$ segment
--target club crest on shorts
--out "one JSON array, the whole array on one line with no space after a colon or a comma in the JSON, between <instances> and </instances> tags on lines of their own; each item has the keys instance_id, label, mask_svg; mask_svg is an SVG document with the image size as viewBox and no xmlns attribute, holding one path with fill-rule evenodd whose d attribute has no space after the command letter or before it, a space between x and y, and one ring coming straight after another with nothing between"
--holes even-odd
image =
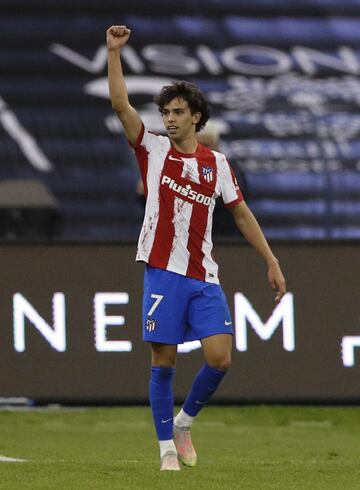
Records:
<instances>
[{"instance_id":1,"label":"club crest on shorts","mask_svg":"<svg viewBox=\"0 0 360 490\"><path fill-rule=\"evenodd\" d=\"M206 167L202 167L202 175L205 181L210 182L213 180L213 171L210 167L204 166Z\"/></svg>"},{"instance_id":2,"label":"club crest on shorts","mask_svg":"<svg viewBox=\"0 0 360 490\"><path fill-rule=\"evenodd\" d=\"M152 319L147 319L146 321L145 328L147 331L152 332L155 330L156 326L156 320Z\"/></svg>"}]
</instances>

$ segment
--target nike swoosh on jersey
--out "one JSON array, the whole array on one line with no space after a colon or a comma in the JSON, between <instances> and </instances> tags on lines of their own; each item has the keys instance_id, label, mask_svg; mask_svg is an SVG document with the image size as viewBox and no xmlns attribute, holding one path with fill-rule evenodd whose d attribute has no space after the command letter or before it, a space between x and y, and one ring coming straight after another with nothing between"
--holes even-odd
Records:
<instances>
[{"instance_id":1,"label":"nike swoosh on jersey","mask_svg":"<svg viewBox=\"0 0 360 490\"><path fill-rule=\"evenodd\" d=\"M162 418L161 423L164 424L169 422L173 420L173 418L170 418L165 420L163 419Z\"/></svg>"},{"instance_id":2,"label":"nike swoosh on jersey","mask_svg":"<svg viewBox=\"0 0 360 490\"><path fill-rule=\"evenodd\" d=\"M227 326L232 324L232 322L230 321L225 321L225 325Z\"/></svg>"},{"instance_id":3,"label":"nike swoosh on jersey","mask_svg":"<svg viewBox=\"0 0 360 490\"><path fill-rule=\"evenodd\" d=\"M171 155L170 154L168 158L173 161L183 162L182 161L184 160L176 158Z\"/></svg>"}]
</instances>

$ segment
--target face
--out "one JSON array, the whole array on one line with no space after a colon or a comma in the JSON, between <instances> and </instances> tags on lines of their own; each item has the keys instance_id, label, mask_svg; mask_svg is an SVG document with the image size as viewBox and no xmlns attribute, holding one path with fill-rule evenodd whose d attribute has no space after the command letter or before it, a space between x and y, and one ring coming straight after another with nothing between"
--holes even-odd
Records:
<instances>
[{"instance_id":1,"label":"face","mask_svg":"<svg viewBox=\"0 0 360 490\"><path fill-rule=\"evenodd\" d=\"M179 97L171 100L168 104L163 107L162 114L163 122L170 140L181 141L189 137L195 135L196 124L198 123L201 117L200 113L192 114L187 102L183 99Z\"/></svg>"}]
</instances>

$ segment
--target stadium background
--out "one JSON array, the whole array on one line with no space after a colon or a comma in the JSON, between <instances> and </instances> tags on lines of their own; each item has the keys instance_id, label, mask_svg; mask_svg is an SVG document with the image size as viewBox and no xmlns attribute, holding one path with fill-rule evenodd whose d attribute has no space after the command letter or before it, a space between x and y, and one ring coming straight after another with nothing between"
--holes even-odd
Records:
<instances>
[{"instance_id":1,"label":"stadium background","mask_svg":"<svg viewBox=\"0 0 360 490\"><path fill-rule=\"evenodd\" d=\"M319 0L310 2L210 0L186 1L180 6L166 1L101 2L81 1L33 2L2 0L0 7L0 217L2 241L0 249L1 282L0 395L67 401L145 401L147 394L145 375L149 352L140 342L141 267L133 265L136 238L140 227L143 209L135 190L138 177L136 164L110 106L107 92L105 30L112 23L126 23L132 30L131 41L123 57L131 99L148 125L159 131L162 122L150 101L164 83L179 78L194 81L206 92L213 106L213 117L221 131L221 148L244 180L246 198L284 265L294 306L295 351L289 352L283 348L281 319L273 336L264 342L248 322L249 348L245 353L235 352L235 366L217 397L226 401L353 401L359 399L356 347L359 342L359 255L360 219L359 80L359 1ZM223 283L232 305L235 292L244 293L265 325L274 308L261 264L221 215L216 232L216 254L221 266ZM21 293L50 327L55 328L51 301L57 291L65 294L67 350L59 353L27 317L24 324L25 352L15 350L15 293ZM125 322L120 331L114 326L105 331L112 339L130 339L134 350L130 353L97 352L94 342L93 298L97 292L128 292L130 304L119 307L113 315L124 315ZM179 398L201 359L198 350L181 356L179 368L184 386L176 386Z\"/></svg>"}]
</instances>

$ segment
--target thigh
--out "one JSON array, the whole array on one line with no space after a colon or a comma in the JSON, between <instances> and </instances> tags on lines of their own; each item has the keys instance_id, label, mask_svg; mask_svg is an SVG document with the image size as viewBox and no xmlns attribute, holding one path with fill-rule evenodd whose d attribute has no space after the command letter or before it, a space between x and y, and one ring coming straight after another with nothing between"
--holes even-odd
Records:
<instances>
[{"instance_id":1,"label":"thigh","mask_svg":"<svg viewBox=\"0 0 360 490\"><path fill-rule=\"evenodd\" d=\"M143 311L143 339L146 341L171 345L182 343L184 334L186 313L188 300L186 292L182 286L181 279L183 278L177 274L164 270L147 266L145 271L144 280Z\"/></svg>"},{"instance_id":2,"label":"thigh","mask_svg":"<svg viewBox=\"0 0 360 490\"><path fill-rule=\"evenodd\" d=\"M187 341L196 340L200 340L206 337L219 334L233 334L232 319L225 295L220 286L216 284L206 284L191 298L188 313L188 327L185 336Z\"/></svg>"}]
</instances>

